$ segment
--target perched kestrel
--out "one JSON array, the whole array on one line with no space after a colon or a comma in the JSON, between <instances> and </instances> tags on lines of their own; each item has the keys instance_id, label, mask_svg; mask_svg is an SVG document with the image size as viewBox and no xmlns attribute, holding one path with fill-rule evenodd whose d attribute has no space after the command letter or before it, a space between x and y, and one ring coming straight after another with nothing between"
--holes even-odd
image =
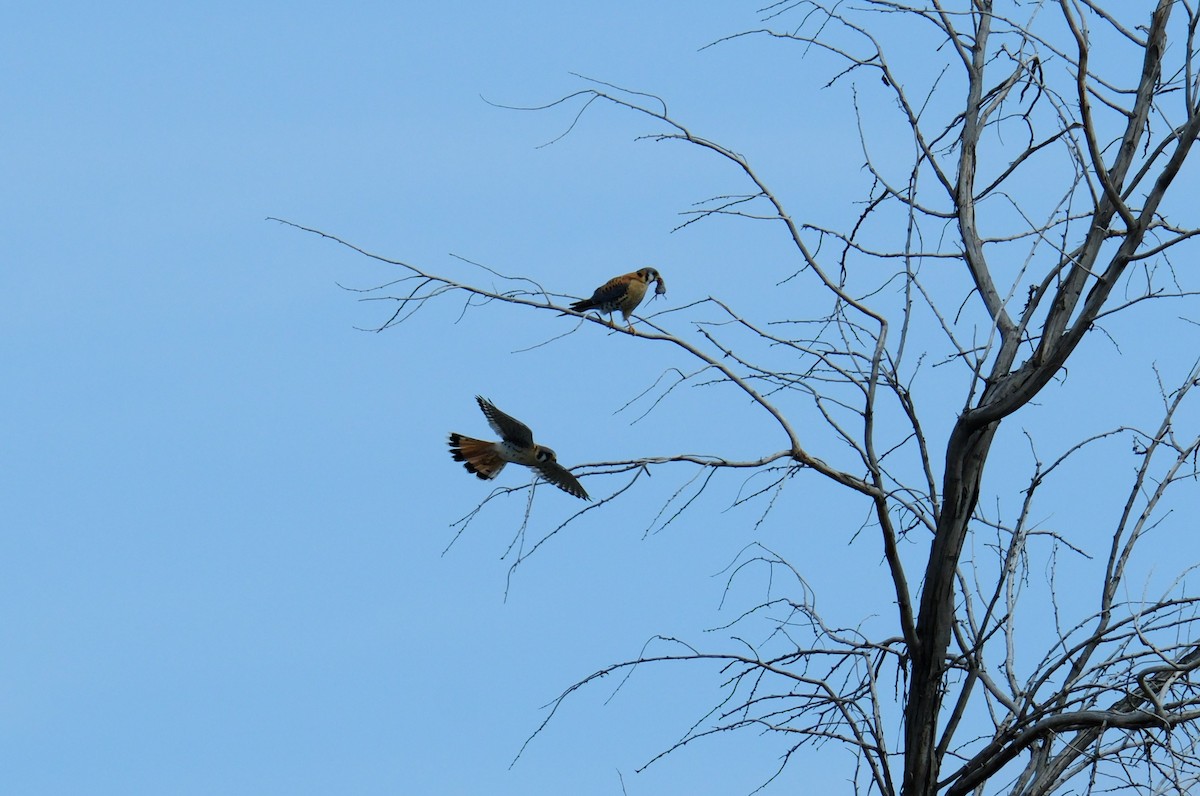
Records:
<instances>
[{"instance_id":1,"label":"perched kestrel","mask_svg":"<svg viewBox=\"0 0 1200 796\"><path fill-rule=\"evenodd\" d=\"M451 454L454 460L462 462L466 470L484 480L494 479L509 462L533 468L550 483L572 495L585 500L591 500L577 479L557 462L555 452L547 447L535 444L529 427L501 411L493 404L480 396L475 397L489 424L502 439L497 442L475 439L456 433L448 435Z\"/></svg>"},{"instance_id":2,"label":"perched kestrel","mask_svg":"<svg viewBox=\"0 0 1200 796\"><path fill-rule=\"evenodd\" d=\"M654 268L646 267L634 272L613 278L597 289L589 299L576 302L569 307L579 313L594 309L609 315L620 309L632 333L633 327L629 319L634 310L642 301L651 282L657 282L656 295L666 294L666 287L661 275Z\"/></svg>"}]
</instances>

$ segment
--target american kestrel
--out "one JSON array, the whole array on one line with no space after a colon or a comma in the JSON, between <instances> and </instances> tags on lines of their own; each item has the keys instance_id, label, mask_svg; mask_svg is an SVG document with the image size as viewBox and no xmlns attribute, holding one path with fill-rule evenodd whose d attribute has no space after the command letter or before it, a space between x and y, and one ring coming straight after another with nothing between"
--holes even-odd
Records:
<instances>
[{"instance_id":1,"label":"american kestrel","mask_svg":"<svg viewBox=\"0 0 1200 796\"><path fill-rule=\"evenodd\" d=\"M484 480L494 479L509 462L533 468L550 483L572 495L585 500L591 500L577 479L557 462L555 452L547 447L535 444L529 427L498 409L494 404L480 396L475 397L491 428L502 438L497 442L475 439L456 433L448 435L451 454L454 460L462 462L466 470Z\"/></svg>"},{"instance_id":2,"label":"american kestrel","mask_svg":"<svg viewBox=\"0 0 1200 796\"><path fill-rule=\"evenodd\" d=\"M615 277L596 289L590 298L570 304L570 308L578 313L593 309L609 315L620 309L631 332L633 328L629 319L634 310L642 301L651 282L657 282L656 295L663 295L666 291L665 282L655 268L646 267L634 272Z\"/></svg>"}]
</instances>

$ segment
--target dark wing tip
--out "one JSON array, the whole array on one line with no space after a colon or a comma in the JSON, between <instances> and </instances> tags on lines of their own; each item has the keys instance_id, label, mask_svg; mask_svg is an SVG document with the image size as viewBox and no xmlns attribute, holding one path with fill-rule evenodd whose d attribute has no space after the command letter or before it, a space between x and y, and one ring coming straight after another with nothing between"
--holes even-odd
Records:
<instances>
[{"instance_id":1,"label":"dark wing tip","mask_svg":"<svg viewBox=\"0 0 1200 796\"><path fill-rule=\"evenodd\" d=\"M591 498L575 476L556 462L549 462L545 465L538 468L545 480L572 496L591 502Z\"/></svg>"}]
</instances>

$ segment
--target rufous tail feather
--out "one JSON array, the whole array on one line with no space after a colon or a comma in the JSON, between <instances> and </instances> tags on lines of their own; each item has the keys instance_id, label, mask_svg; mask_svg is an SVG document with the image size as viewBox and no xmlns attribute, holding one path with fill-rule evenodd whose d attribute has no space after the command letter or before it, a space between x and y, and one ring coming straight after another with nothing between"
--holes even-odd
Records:
<instances>
[{"instance_id":1,"label":"rufous tail feather","mask_svg":"<svg viewBox=\"0 0 1200 796\"><path fill-rule=\"evenodd\" d=\"M468 437L457 433L450 433L449 440L451 454L454 460L461 462L466 470L481 479L487 480L495 478L507 463L495 451L493 443Z\"/></svg>"}]
</instances>

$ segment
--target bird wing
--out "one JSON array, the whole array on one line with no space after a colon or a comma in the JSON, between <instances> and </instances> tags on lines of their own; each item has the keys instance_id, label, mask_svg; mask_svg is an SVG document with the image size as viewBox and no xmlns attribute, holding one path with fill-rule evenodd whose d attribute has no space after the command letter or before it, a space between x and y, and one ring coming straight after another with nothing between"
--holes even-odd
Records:
<instances>
[{"instance_id":1,"label":"bird wing","mask_svg":"<svg viewBox=\"0 0 1200 796\"><path fill-rule=\"evenodd\" d=\"M636 277L636 273L614 277L596 289L590 298L573 304L571 308L580 311L596 308L605 308L609 311L615 308L628 291L630 284Z\"/></svg>"},{"instance_id":2,"label":"bird wing","mask_svg":"<svg viewBox=\"0 0 1200 796\"><path fill-rule=\"evenodd\" d=\"M534 444L532 432L529 427L498 409L493 403L480 396L475 397L490 426L504 440L524 448L532 448Z\"/></svg>"},{"instance_id":3,"label":"bird wing","mask_svg":"<svg viewBox=\"0 0 1200 796\"><path fill-rule=\"evenodd\" d=\"M571 495L586 500L591 500L587 493L577 479L568 471L556 462L547 462L537 468L539 472L547 481Z\"/></svg>"}]
</instances>

